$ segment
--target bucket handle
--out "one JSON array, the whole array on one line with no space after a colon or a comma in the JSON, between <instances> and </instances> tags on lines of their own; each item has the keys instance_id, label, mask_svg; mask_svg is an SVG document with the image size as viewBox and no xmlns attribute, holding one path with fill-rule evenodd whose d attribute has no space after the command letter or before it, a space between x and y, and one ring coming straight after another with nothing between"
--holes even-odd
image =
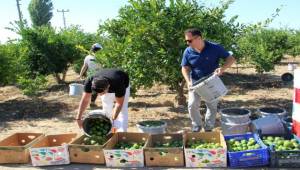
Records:
<instances>
[{"instance_id":1,"label":"bucket handle","mask_svg":"<svg viewBox=\"0 0 300 170\"><path fill-rule=\"evenodd\" d=\"M200 83L201 82L210 77L216 74L214 72L209 74L208 75L201 78L193 83L193 86Z\"/></svg>"}]
</instances>

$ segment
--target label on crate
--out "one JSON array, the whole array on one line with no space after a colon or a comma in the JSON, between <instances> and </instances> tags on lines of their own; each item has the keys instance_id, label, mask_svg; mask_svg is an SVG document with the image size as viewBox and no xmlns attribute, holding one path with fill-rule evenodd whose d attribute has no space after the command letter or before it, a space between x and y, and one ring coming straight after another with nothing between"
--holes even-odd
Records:
<instances>
[{"instance_id":1,"label":"label on crate","mask_svg":"<svg viewBox=\"0 0 300 170\"><path fill-rule=\"evenodd\" d=\"M67 145L63 145L65 146L50 147L40 148L31 148L30 151L31 158L33 166L38 166L55 165L68 164L70 163L69 158L69 154L68 150Z\"/></svg>"},{"instance_id":2,"label":"label on crate","mask_svg":"<svg viewBox=\"0 0 300 170\"><path fill-rule=\"evenodd\" d=\"M227 153L225 149L212 149L208 150L202 149L204 150L192 149L185 149L186 167L226 167L227 165Z\"/></svg>"},{"instance_id":3,"label":"label on crate","mask_svg":"<svg viewBox=\"0 0 300 170\"><path fill-rule=\"evenodd\" d=\"M141 149L136 149L134 150L104 150L104 153L107 167L143 167L144 165L144 161L143 150Z\"/></svg>"}]
</instances>

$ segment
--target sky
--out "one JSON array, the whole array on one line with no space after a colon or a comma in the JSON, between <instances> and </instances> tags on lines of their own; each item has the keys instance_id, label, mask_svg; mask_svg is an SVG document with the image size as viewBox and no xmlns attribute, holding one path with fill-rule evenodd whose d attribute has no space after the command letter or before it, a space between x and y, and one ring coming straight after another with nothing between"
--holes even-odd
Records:
<instances>
[{"instance_id":1,"label":"sky","mask_svg":"<svg viewBox=\"0 0 300 170\"><path fill-rule=\"evenodd\" d=\"M52 0L54 8L53 13L53 17L51 20L52 26L59 28L63 27L62 13L56 11L62 9L69 10L69 12L65 13L67 27L69 25L80 25L83 30L87 32L96 32L99 22L114 18L118 15L118 10L124 5L128 4L127 0ZM300 29L300 0L235 0L226 12L226 18L229 18L235 15L238 15L238 21L246 24L259 22L271 17L271 15L275 12L276 8L282 8L278 16L270 25L271 28L285 28ZM10 27L10 22L18 20L18 14L16 4L16 0L0 0L0 42L5 43L10 38L15 38L18 36L9 30L5 29L5 27ZM29 0L20 0L22 15L23 13L23 18L27 20L29 24L31 24L28 9ZM208 6L214 6L218 4L219 0L199 0L200 3L204 3Z\"/></svg>"}]
</instances>

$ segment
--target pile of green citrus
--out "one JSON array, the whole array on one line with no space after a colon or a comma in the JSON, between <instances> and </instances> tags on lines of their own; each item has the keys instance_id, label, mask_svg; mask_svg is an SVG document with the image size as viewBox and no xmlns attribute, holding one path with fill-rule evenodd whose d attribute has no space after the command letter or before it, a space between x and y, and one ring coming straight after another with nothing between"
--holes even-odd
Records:
<instances>
[{"instance_id":1,"label":"pile of green citrus","mask_svg":"<svg viewBox=\"0 0 300 170\"><path fill-rule=\"evenodd\" d=\"M165 148L178 147L182 147L183 145L182 141L178 140L174 140L174 141L167 142L163 142L159 141L154 142L154 147Z\"/></svg>"},{"instance_id":2,"label":"pile of green citrus","mask_svg":"<svg viewBox=\"0 0 300 170\"><path fill-rule=\"evenodd\" d=\"M192 140L194 141L189 141L187 142L187 146L188 148L197 149L215 149L222 148L222 147L220 143L209 142L204 140Z\"/></svg>"},{"instance_id":3,"label":"pile of green citrus","mask_svg":"<svg viewBox=\"0 0 300 170\"><path fill-rule=\"evenodd\" d=\"M144 148L142 147L146 144L145 143L129 142L121 141L117 143L114 148L117 149L122 149L126 150L139 149Z\"/></svg>"},{"instance_id":4,"label":"pile of green citrus","mask_svg":"<svg viewBox=\"0 0 300 170\"><path fill-rule=\"evenodd\" d=\"M233 152L249 150L253 150L261 148L261 146L256 142L254 138L249 138L247 141L246 139L240 140L231 139L227 141L226 140L227 146L229 151Z\"/></svg>"},{"instance_id":5,"label":"pile of green citrus","mask_svg":"<svg viewBox=\"0 0 300 170\"><path fill-rule=\"evenodd\" d=\"M294 150L300 150L300 146L298 141L296 139L286 140L282 137L265 136L262 138L265 145L266 144L268 146L274 145L274 147L275 151L279 151Z\"/></svg>"}]
</instances>

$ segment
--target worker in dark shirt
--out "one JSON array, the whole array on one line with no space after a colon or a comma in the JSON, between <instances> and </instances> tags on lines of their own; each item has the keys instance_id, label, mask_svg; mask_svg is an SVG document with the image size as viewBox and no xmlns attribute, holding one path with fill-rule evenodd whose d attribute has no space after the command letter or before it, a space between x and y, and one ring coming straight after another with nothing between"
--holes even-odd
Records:
<instances>
[{"instance_id":1,"label":"worker in dark shirt","mask_svg":"<svg viewBox=\"0 0 300 170\"><path fill-rule=\"evenodd\" d=\"M78 113L76 117L77 122L80 128L82 127L82 115L86 109L89 103L91 98L92 92L98 93L101 97L103 108L104 113L110 115L113 121L113 125L119 132L123 132L127 131L128 125L128 100L130 95L130 91L129 80L128 74L121 70L117 69L102 69L98 71L93 75L86 80L84 86L84 92L79 105Z\"/></svg>"}]
</instances>

